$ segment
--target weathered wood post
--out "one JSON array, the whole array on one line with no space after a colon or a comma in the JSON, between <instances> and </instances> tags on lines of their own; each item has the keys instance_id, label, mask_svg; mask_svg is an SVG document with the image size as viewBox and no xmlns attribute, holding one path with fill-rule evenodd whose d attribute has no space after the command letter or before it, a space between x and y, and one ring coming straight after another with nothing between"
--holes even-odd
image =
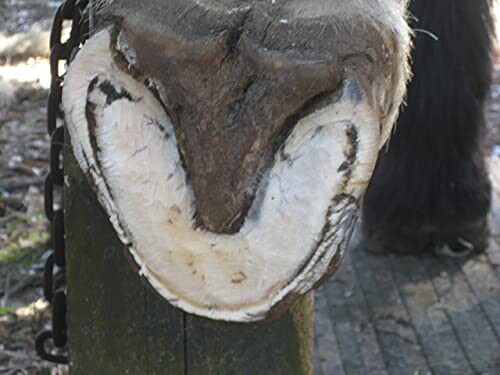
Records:
<instances>
[{"instance_id":1,"label":"weathered wood post","mask_svg":"<svg viewBox=\"0 0 500 375\"><path fill-rule=\"evenodd\" d=\"M72 374L312 374L312 299L310 291L338 268L357 217L359 201L375 165L378 152L389 135L406 83L409 41L401 2L389 2L365 18L365 8L339 1L308 14L309 1L289 1L275 7L274 2L219 0L121 1L99 0L91 37L73 61L65 77L62 100L71 147L66 148L65 214L68 296L68 334Z\"/></svg>"}]
</instances>

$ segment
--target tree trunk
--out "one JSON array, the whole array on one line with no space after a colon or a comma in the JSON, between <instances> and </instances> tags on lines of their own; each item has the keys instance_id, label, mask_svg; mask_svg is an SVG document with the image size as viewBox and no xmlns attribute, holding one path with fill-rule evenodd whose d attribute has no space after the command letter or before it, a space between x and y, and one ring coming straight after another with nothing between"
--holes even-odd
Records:
<instances>
[{"instance_id":1,"label":"tree trunk","mask_svg":"<svg viewBox=\"0 0 500 375\"><path fill-rule=\"evenodd\" d=\"M120 242L107 217L78 166L68 145L65 154L65 165L67 177L65 188L65 219L67 259L68 305L68 324L71 374L190 374L312 374L312 295L304 297L288 312L274 321L255 324L232 324L207 320L186 314L172 307L141 279L134 264L128 257L126 249Z\"/></svg>"}]
</instances>

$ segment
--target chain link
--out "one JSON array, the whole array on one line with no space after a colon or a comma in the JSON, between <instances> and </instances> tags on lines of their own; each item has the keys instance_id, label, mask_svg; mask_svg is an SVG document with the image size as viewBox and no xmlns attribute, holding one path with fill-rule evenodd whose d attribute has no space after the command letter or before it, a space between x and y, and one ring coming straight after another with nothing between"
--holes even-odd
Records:
<instances>
[{"instance_id":1,"label":"chain link","mask_svg":"<svg viewBox=\"0 0 500 375\"><path fill-rule=\"evenodd\" d=\"M64 140L64 131L63 112L61 104L64 74L60 72L61 62L68 66L73 52L77 48L83 43L88 36L89 30L88 20L84 17L84 12L90 0L67 0L58 9L55 15L50 37L50 47L51 51L50 60L51 84L47 110L47 130L51 139L50 154L50 169L45 181L45 213L52 226L51 236L53 252L45 262L43 292L46 299L51 303L52 311L52 329L40 332L37 336L35 345L37 352L42 359L59 364L68 364L68 356L59 353L66 348L67 338L66 309L65 260L64 215L62 194L64 182L64 173L62 161ZM64 42L62 41L63 31L63 25L65 21L71 21L71 31L68 39ZM47 350L47 344L51 341L55 350Z\"/></svg>"}]
</instances>

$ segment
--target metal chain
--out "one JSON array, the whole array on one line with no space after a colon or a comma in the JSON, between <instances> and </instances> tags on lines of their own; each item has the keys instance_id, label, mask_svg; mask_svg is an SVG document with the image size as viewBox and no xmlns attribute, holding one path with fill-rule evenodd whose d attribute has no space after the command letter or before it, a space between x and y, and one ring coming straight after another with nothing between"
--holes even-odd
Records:
<instances>
[{"instance_id":1,"label":"metal chain","mask_svg":"<svg viewBox=\"0 0 500 375\"><path fill-rule=\"evenodd\" d=\"M64 217L62 192L64 183L64 173L62 161L62 154L64 142L64 129L63 112L61 104L64 74L60 73L60 63L63 62L67 67L70 63L73 53L85 40L88 36L89 30L88 21L84 16L84 12L90 0L66 0L58 9L55 15L50 37L50 60L51 84L47 110L47 130L51 139L50 152L50 169L45 181L45 213L52 226L51 238L53 251L47 259L45 265L43 290L45 298L50 302L52 309L52 326L50 330L44 330L37 335L35 344L38 355L45 360L60 364L68 364L68 356L59 353L65 349L67 341L66 306ZM71 21L71 31L67 40L63 43L62 38L64 21ZM47 344L51 341L55 350L47 350Z\"/></svg>"}]
</instances>

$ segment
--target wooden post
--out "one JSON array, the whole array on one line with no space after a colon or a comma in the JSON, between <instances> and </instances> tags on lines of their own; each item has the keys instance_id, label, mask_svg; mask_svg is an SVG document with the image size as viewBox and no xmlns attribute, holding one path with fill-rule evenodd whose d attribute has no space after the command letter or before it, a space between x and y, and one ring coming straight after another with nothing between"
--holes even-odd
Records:
<instances>
[{"instance_id":1,"label":"wooden post","mask_svg":"<svg viewBox=\"0 0 500 375\"><path fill-rule=\"evenodd\" d=\"M78 166L68 145L64 156L67 179L65 190L65 219L67 259L69 349L72 375L87 374L167 374L171 375L217 374L276 374L297 375L312 374L312 317L313 313L311 296L306 296L290 311L274 321L255 324L231 324L203 319L186 314L172 307L142 280L117 237L107 217Z\"/></svg>"}]
</instances>

